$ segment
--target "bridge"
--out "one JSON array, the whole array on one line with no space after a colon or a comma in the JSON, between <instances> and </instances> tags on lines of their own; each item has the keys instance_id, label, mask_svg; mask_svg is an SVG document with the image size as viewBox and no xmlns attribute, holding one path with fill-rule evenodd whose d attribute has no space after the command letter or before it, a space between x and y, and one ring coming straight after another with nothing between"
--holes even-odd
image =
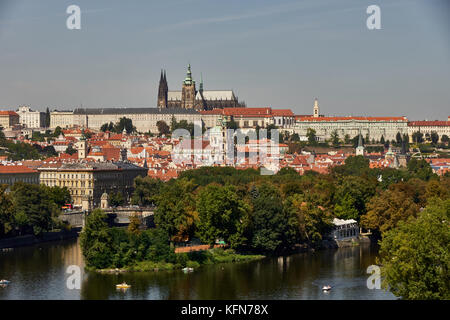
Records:
<instances>
[{"instance_id":1,"label":"bridge","mask_svg":"<svg viewBox=\"0 0 450 320\"><path fill-rule=\"evenodd\" d=\"M142 226L149 227L153 227L153 217L156 207L146 207L133 206L129 207L122 207L110 208L102 209L108 217L108 224L111 226L118 226L129 225L131 217L135 216L139 218ZM69 224L74 228L82 229L84 226L86 216L92 211L72 210L63 212L59 217L59 219Z\"/></svg>"}]
</instances>

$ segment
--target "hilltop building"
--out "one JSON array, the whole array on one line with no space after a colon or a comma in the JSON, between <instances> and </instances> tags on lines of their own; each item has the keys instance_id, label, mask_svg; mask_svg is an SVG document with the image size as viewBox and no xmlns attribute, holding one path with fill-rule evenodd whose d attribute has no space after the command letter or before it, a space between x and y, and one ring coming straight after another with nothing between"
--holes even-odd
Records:
<instances>
[{"instance_id":1,"label":"hilltop building","mask_svg":"<svg viewBox=\"0 0 450 320\"><path fill-rule=\"evenodd\" d=\"M189 63L186 77L182 83L181 91L169 91L168 86L167 79L165 71L161 71L161 73L158 90L157 107L161 109L170 108L192 109L199 110L210 110L218 108L222 109L227 108L245 107L245 103L240 103L232 90L204 90L202 78L198 89L197 91L195 79L193 80L190 63Z\"/></svg>"},{"instance_id":2,"label":"hilltop building","mask_svg":"<svg viewBox=\"0 0 450 320\"><path fill-rule=\"evenodd\" d=\"M366 138L368 135L370 140L373 139L379 141L383 136L385 140L395 140L398 132L402 135L408 134L408 119L405 117L365 117L345 116L333 117L320 115L319 107L317 99L314 100L313 115L301 115L295 116L295 121L294 132L301 136L305 137L309 128L314 129L316 133L316 137L322 141L329 139L335 130L338 134L340 139L344 139L347 134L351 139L359 134L363 134Z\"/></svg>"}]
</instances>

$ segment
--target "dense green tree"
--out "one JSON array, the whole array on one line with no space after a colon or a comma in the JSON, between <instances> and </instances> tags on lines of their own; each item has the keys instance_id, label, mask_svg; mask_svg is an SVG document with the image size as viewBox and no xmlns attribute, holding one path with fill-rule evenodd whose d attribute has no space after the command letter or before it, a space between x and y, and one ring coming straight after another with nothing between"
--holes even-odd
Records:
<instances>
[{"instance_id":1,"label":"dense green tree","mask_svg":"<svg viewBox=\"0 0 450 320\"><path fill-rule=\"evenodd\" d=\"M170 128L165 121L160 120L156 123L158 130L160 136L169 134L170 132Z\"/></svg>"},{"instance_id":2,"label":"dense green tree","mask_svg":"<svg viewBox=\"0 0 450 320\"><path fill-rule=\"evenodd\" d=\"M50 127L50 112L48 107L46 108L45 119L45 127L48 128Z\"/></svg>"},{"instance_id":3,"label":"dense green tree","mask_svg":"<svg viewBox=\"0 0 450 320\"><path fill-rule=\"evenodd\" d=\"M249 218L248 217L250 208L248 204L244 202L238 194L235 187L231 186L227 186L223 187L211 184L206 187L199 192L197 203L197 210L199 215L198 228L198 234L200 239L205 243L213 245L218 239L222 239L233 248L243 246L247 240L244 235L246 230Z\"/></svg>"},{"instance_id":4,"label":"dense green tree","mask_svg":"<svg viewBox=\"0 0 450 320\"><path fill-rule=\"evenodd\" d=\"M134 127L131 119L124 117L122 117L114 126L114 132L118 133L122 133L125 128L126 133L129 134L136 132L136 128Z\"/></svg>"},{"instance_id":5,"label":"dense green tree","mask_svg":"<svg viewBox=\"0 0 450 320\"><path fill-rule=\"evenodd\" d=\"M430 137L431 141L433 144L437 144L439 140L439 135L436 133L438 132L432 131Z\"/></svg>"},{"instance_id":6,"label":"dense green tree","mask_svg":"<svg viewBox=\"0 0 450 320\"><path fill-rule=\"evenodd\" d=\"M376 183L373 179L369 180L358 176L345 176L340 182L336 190L335 199L336 204L334 208L336 214L339 218L359 220L359 217L366 212L366 204L375 193L376 187Z\"/></svg>"},{"instance_id":7,"label":"dense green tree","mask_svg":"<svg viewBox=\"0 0 450 320\"><path fill-rule=\"evenodd\" d=\"M109 231L108 225L106 222L106 216L101 209L95 209L87 216L83 230L80 235L80 244L87 267L91 267L100 269L112 266L112 260L114 255L114 251L111 244L112 242L112 237Z\"/></svg>"},{"instance_id":8,"label":"dense green tree","mask_svg":"<svg viewBox=\"0 0 450 320\"><path fill-rule=\"evenodd\" d=\"M419 205L414 202L405 192L394 190L386 190L379 195L372 198L367 205L367 213L361 217L361 226L365 228L377 231L382 233L397 226L400 221L405 221L410 217L415 217L419 211Z\"/></svg>"},{"instance_id":9,"label":"dense green tree","mask_svg":"<svg viewBox=\"0 0 450 320\"><path fill-rule=\"evenodd\" d=\"M414 132L412 135L413 142L416 143L422 143L423 141L423 133L419 132Z\"/></svg>"},{"instance_id":10,"label":"dense green tree","mask_svg":"<svg viewBox=\"0 0 450 320\"><path fill-rule=\"evenodd\" d=\"M311 145L312 146L317 144L316 137L316 131L313 129L308 127L306 137L307 135L309 145Z\"/></svg>"},{"instance_id":11,"label":"dense green tree","mask_svg":"<svg viewBox=\"0 0 450 320\"><path fill-rule=\"evenodd\" d=\"M396 137L396 142L397 144L401 144L402 142L402 137L400 133L401 132L397 132Z\"/></svg>"},{"instance_id":12,"label":"dense green tree","mask_svg":"<svg viewBox=\"0 0 450 320\"><path fill-rule=\"evenodd\" d=\"M131 204L136 205L145 206L156 205L157 197L163 184L161 180L148 177L141 178L140 176L134 179L134 192L131 199Z\"/></svg>"},{"instance_id":13,"label":"dense green tree","mask_svg":"<svg viewBox=\"0 0 450 320\"><path fill-rule=\"evenodd\" d=\"M340 142L339 135L337 129L335 130L331 133L331 141L333 146L335 147L339 147Z\"/></svg>"},{"instance_id":14,"label":"dense green tree","mask_svg":"<svg viewBox=\"0 0 450 320\"><path fill-rule=\"evenodd\" d=\"M237 123L233 120L231 120L226 123L226 128L229 129L237 130L239 127Z\"/></svg>"},{"instance_id":15,"label":"dense green tree","mask_svg":"<svg viewBox=\"0 0 450 320\"><path fill-rule=\"evenodd\" d=\"M383 234L383 238L380 244L380 253L382 268L383 286L399 297L412 300L419 299L450 300L450 200L445 201L436 199L425 208L416 219L412 218L406 222L400 222L397 227Z\"/></svg>"},{"instance_id":16,"label":"dense green tree","mask_svg":"<svg viewBox=\"0 0 450 320\"><path fill-rule=\"evenodd\" d=\"M121 206L125 204L125 199L122 193L118 191L119 192L111 192L109 195L109 201L111 206L114 207Z\"/></svg>"},{"instance_id":17,"label":"dense green tree","mask_svg":"<svg viewBox=\"0 0 450 320\"><path fill-rule=\"evenodd\" d=\"M130 222L128 226L128 232L135 235L139 235L140 233L140 229L141 222L138 216L134 215L130 218Z\"/></svg>"},{"instance_id":18,"label":"dense green tree","mask_svg":"<svg viewBox=\"0 0 450 320\"><path fill-rule=\"evenodd\" d=\"M294 231L294 241L291 242L299 243L306 242L315 246L319 245L324 235L325 235L331 231L332 223L332 218L328 211L322 207L313 205L312 203L304 201L304 196L299 194L295 194L287 198L285 206L289 216L289 226L287 234L292 234Z\"/></svg>"},{"instance_id":19,"label":"dense green tree","mask_svg":"<svg viewBox=\"0 0 450 320\"><path fill-rule=\"evenodd\" d=\"M63 136L63 134L62 130L60 126L57 126L54 130L53 135L54 137L58 137L62 134Z\"/></svg>"},{"instance_id":20,"label":"dense green tree","mask_svg":"<svg viewBox=\"0 0 450 320\"><path fill-rule=\"evenodd\" d=\"M56 219L60 212L60 209L57 204L53 201L51 193L47 187L32 184L28 184L21 182L16 182L11 188L11 192L14 210L14 223L21 233L34 233L36 236L50 230L55 226L59 223Z\"/></svg>"},{"instance_id":21,"label":"dense green tree","mask_svg":"<svg viewBox=\"0 0 450 320\"><path fill-rule=\"evenodd\" d=\"M114 131L114 123L112 122L108 122L110 123L106 123L101 126L100 130L103 132L109 131L112 132Z\"/></svg>"},{"instance_id":22,"label":"dense green tree","mask_svg":"<svg viewBox=\"0 0 450 320\"><path fill-rule=\"evenodd\" d=\"M350 136L349 134L345 134L344 139L344 143L346 144L350 144L351 142Z\"/></svg>"},{"instance_id":23,"label":"dense green tree","mask_svg":"<svg viewBox=\"0 0 450 320\"><path fill-rule=\"evenodd\" d=\"M72 144L68 144L70 145L66 148L65 153L66 153L70 155L74 155L72 154L77 153L77 150L74 148L73 148Z\"/></svg>"},{"instance_id":24,"label":"dense green tree","mask_svg":"<svg viewBox=\"0 0 450 320\"><path fill-rule=\"evenodd\" d=\"M438 176L434 174L430 165L426 160L422 159L420 159L412 158L408 163L407 167L409 172L416 176L417 177L425 181L427 181L432 178L436 178Z\"/></svg>"},{"instance_id":25,"label":"dense green tree","mask_svg":"<svg viewBox=\"0 0 450 320\"><path fill-rule=\"evenodd\" d=\"M185 178L178 178L177 180L173 180L162 187L157 199L157 207L154 218L156 226L166 231L172 241L184 241L189 239L194 235L195 229L195 223L198 219L198 214L195 207L195 198L193 193L197 186L191 181Z\"/></svg>"},{"instance_id":26,"label":"dense green tree","mask_svg":"<svg viewBox=\"0 0 450 320\"><path fill-rule=\"evenodd\" d=\"M344 165L338 166L333 167L331 170L332 173L336 175L361 175L369 170L369 159L367 159L362 156L351 156L346 158Z\"/></svg>"},{"instance_id":27,"label":"dense green tree","mask_svg":"<svg viewBox=\"0 0 450 320\"><path fill-rule=\"evenodd\" d=\"M441 141L444 143L448 143L450 140L448 136L449 135L445 135L445 134L441 136Z\"/></svg>"},{"instance_id":28,"label":"dense green tree","mask_svg":"<svg viewBox=\"0 0 450 320\"><path fill-rule=\"evenodd\" d=\"M4 237L12 231L14 227L14 211L12 198L10 194L6 191L9 185L0 185L0 239Z\"/></svg>"},{"instance_id":29,"label":"dense green tree","mask_svg":"<svg viewBox=\"0 0 450 320\"><path fill-rule=\"evenodd\" d=\"M252 247L263 252L275 252L283 249L286 245L285 233L288 226L288 218L284 211L281 196L278 191L274 186L267 184L261 184L253 189L251 200L253 206L252 219L252 234L251 243Z\"/></svg>"}]
</instances>

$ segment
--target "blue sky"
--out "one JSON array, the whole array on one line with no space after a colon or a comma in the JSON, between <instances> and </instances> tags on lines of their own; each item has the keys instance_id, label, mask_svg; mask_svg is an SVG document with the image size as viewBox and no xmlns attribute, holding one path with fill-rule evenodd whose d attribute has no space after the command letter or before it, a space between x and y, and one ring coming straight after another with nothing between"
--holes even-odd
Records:
<instances>
[{"instance_id":1,"label":"blue sky","mask_svg":"<svg viewBox=\"0 0 450 320\"><path fill-rule=\"evenodd\" d=\"M168 0L164 1L42 0L0 0L0 109L15 109L19 104L42 110L46 108L70 109L81 104L85 107L156 107L157 88L161 67L166 69L170 90L179 90L186 71L186 64L191 63L194 78L198 83L202 72L205 90L231 89L250 107L268 106L292 109L297 114L311 114L314 97L318 97L322 114L334 115L406 116L411 119L446 119L450 114L450 4L444 0L307 0L303 1L233 0ZM381 7L381 30L367 30L366 25L366 7L375 3ZM66 25L66 9L71 3L81 7L81 30L67 30Z\"/></svg>"}]
</instances>

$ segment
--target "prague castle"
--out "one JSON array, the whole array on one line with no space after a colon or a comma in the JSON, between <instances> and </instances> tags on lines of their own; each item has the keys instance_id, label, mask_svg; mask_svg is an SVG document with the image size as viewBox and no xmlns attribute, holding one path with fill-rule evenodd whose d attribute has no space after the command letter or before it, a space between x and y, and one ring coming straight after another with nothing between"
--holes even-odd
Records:
<instances>
[{"instance_id":1,"label":"prague castle","mask_svg":"<svg viewBox=\"0 0 450 320\"><path fill-rule=\"evenodd\" d=\"M157 105L159 109L170 108L193 109L200 111L207 110L228 108L245 107L245 103L239 101L232 90L203 90L203 80L201 80L198 91L196 88L196 83L193 79L190 65L189 63L186 77L182 83L181 91L168 91L168 85L165 71L161 71L161 75L159 84L158 93Z\"/></svg>"}]
</instances>

